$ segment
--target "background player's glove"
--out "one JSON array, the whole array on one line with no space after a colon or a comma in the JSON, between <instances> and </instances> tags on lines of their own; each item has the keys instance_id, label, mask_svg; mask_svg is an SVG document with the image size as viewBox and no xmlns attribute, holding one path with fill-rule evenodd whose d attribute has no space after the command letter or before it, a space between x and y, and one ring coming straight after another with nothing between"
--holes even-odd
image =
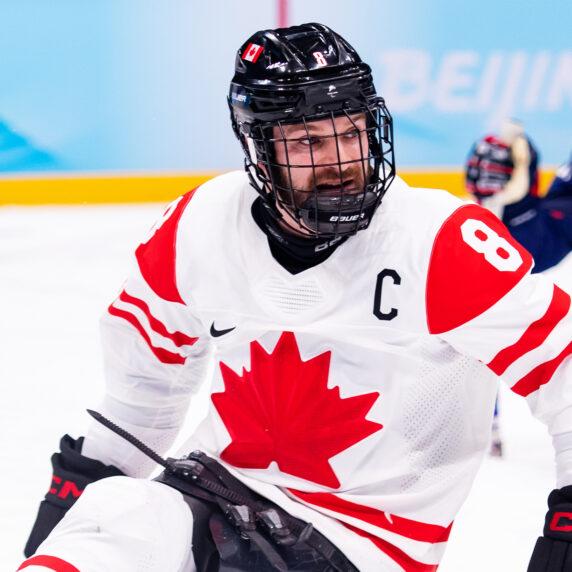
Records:
<instances>
[{"instance_id":1,"label":"background player's glove","mask_svg":"<svg viewBox=\"0 0 572 572\"><path fill-rule=\"evenodd\" d=\"M560 489L553 490L548 497L548 511L546 517L544 529L544 536L538 538L530 562L527 572L568 572L572 570L572 486L567 486Z\"/></svg>"},{"instance_id":2,"label":"background player's glove","mask_svg":"<svg viewBox=\"0 0 572 572\"><path fill-rule=\"evenodd\" d=\"M24 551L26 557L31 556L81 494L87 485L105 477L123 475L122 471L111 465L107 466L100 462L81 455L81 449L83 442L83 436L76 440L67 435L60 440L60 452L53 455L51 459L53 468L53 474L51 487L40 505L36 520Z\"/></svg>"},{"instance_id":3,"label":"background player's glove","mask_svg":"<svg viewBox=\"0 0 572 572\"><path fill-rule=\"evenodd\" d=\"M512 204L519 201L527 195L531 186L530 174L531 152L529 142L525 135L523 126L519 123L511 121L506 121L502 127L499 139L509 147L512 160L514 167L510 178L501 194L503 205Z\"/></svg>"}]
</instances>

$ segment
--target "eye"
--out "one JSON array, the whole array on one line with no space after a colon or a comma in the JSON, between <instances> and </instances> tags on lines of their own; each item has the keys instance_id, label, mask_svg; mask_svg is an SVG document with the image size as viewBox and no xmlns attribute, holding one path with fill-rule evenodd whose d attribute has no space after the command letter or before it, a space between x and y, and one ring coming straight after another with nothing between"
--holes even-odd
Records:
<instances>
[{"instance_id":1,"label":"eye","mask_svg":"<svg viewBox=\"0 0 572 572\"><path fill-rule=\"evenodd\" d=\"M317 137L305 137L297 140L300 145L305 146L314 146L318 145L321 141L321 139Z\"/></svg>"},{"instance_id":2,"label":"eye","mask_svg":"<svg viewBox=\"0 0 572 572\"><path fill-rule=\"evenodd\" d=\"M344 137L350 139L354 139L358 137L359 137L360 133L359 130L355 129L354 130L348 131L343 134Z\"/></svg>"}]
</instances>

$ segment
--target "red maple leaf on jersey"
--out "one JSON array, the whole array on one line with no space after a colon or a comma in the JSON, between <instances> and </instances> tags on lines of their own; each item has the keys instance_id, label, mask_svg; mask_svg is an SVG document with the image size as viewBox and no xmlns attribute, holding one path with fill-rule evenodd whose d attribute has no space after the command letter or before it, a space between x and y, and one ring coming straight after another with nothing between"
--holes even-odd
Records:
<instances>
[{"instance_id":1,"label":"red maple leaf on jersey","mask_svg":"<svg viewBox=\"0 0 572 572\"><path fill-rule=\"evenodd\" d=\"M221 458L236 467L265 469L274 460L282 472L333 488L338 488L341 484L329 463L329 459L381 429L383 425L364 419L378 397L378 392L341 399L338 387L328 389L327 384L331 351L325 352L307 361L302 361L294 334L290 332L283 332L272 353L267 353L257 341L251 343L251 372L244 369L241 376L221 362L220 366L226 391L213 394L211 398L233 441L222 451Z\"/></svg>"}]
</instances>

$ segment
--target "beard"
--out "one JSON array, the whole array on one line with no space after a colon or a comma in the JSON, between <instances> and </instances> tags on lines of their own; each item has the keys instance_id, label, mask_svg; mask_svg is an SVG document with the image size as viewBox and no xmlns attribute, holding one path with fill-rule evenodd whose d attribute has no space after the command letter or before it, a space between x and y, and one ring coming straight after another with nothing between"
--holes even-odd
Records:
<instances>
[{"instance_id":1,"label":"beard","mask_svg":"<svg viewBox=\"0 0 572 572\"><path fill-rule=\"evenodd\" d=\"M286 206L298 208L311 196L336 196L340 197L359 194L364 192L366 184L370 182L373 170L370 164L363 161L357 161L345 166L341 171L337 166L319 167L313 169L309 167L294 168L278 167L274 168L274 182L278 200ZM298 181L291 180L287 171L308 171L307 176L302 178L298 172Z\"/></svg>"}]
</instances>

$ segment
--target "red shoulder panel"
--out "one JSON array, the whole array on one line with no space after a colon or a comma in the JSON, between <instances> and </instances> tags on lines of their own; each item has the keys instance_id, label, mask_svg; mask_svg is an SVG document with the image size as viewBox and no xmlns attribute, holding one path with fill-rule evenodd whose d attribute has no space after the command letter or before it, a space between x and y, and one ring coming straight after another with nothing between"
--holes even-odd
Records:
<instances>
[{"instance_id":1,"label":"red shoulder panel","mask_svg":"<svg viewBox=\"0 0 572 572\"><path fill-rule=\"evenodd\" d=\"M516 285L532 266L532 257L512 236L500 220L487 210L477 205L470 204L457 209L444 223L435 239L430 259L426 290L427 321L430 333L441 333L453 329L482 314L504 296Z\"/></svg>"},{"instance_id":2,"label":"red shoulder panel","mask_svg":"<svg viewBox=\"0 0 572 572\"><path fill-rule=\"evenodd\" d=\"M180 218L196 189L193 189L169 205L165 212L151 230L151 236L147 241L139 245L135 253L142 276L154 292L160 297L168 301L184 303L180 295L176 282L176 232Z\"/></svg>"}]
</instances>

